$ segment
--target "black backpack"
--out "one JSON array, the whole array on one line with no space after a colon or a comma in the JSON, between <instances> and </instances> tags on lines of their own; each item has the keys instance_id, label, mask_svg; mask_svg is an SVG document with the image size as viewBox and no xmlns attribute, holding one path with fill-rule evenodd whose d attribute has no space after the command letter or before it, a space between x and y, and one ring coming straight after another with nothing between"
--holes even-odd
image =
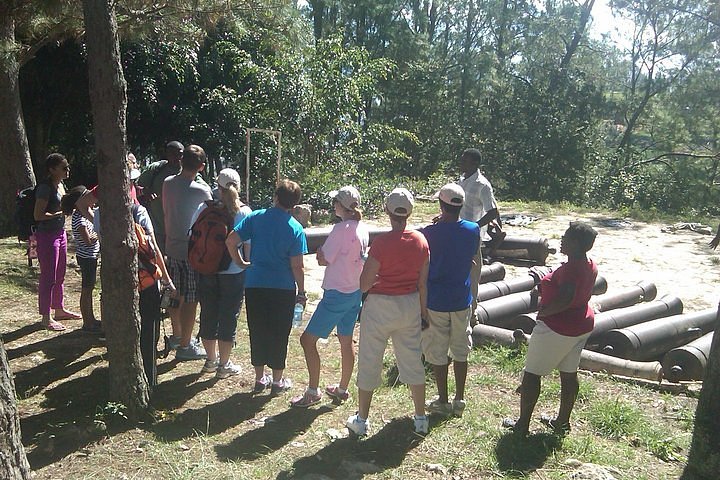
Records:
<instances>
[{"instance_id":1,"label":"black backpack","mask_svg":"<svg viewBox=\"0 0 720 480\"><path fill-rule=\"evenodd\" d=\"M19 191L16 197L16 203L15 220L18 230L18 239L21 241L27 241L32 234L35 223L34 214L36 187L28 187Z\"/></svg>"}]
</instances>

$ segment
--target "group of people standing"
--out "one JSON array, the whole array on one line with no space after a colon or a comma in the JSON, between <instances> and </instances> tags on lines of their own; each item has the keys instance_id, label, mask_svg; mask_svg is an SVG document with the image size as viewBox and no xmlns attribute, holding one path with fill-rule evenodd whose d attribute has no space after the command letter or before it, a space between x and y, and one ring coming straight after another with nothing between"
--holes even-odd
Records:
<instances>
[{"instance_id":1,"label":"group of people standing","mask_svg":"<svg viewBox=\"0 0 720 480\"><path fill-rule=\"evenodd\" d=\"M482 263L481 245L501 242L504 235L491 186L479 170L480 152L471 148L461 154L461 181L444 185L436 195L440 212L431 225L418 230L407 227L415 203L412 193L397 187L385 198L384 205L392 230L370 241L367 227L362 223L361 194L351 185L329 193L335 214L340 219L317 252L318 263L326 267L322 286L324 294L300 339L309 373L307 389L289 402L292 407L304 408L321 402L319 341L336 329L342 358L339 382L327 386L324 392L335 401L347 401L355 359L352 334L359 319L357 366L358 412L347 419L347 427L357 435L366 435L370 427L369 414L374 390L380 386L384 351L391 338L401 381L409 386L413 401L415 432L425 434L430 426L426 411L461 417L465 408L465 386L471 342L471 319L474 312L479 274ZM299 184L289 180L279 181L270 208L253 211L240 201L240 177L236 171L224 168L218 175L215 193L200 177L207 157L200 146L169 142L165 160L151 164L136 180L150 215L140 204L133 207L136 223L141 220L161 260L160 284L173 294L168 308L173 330L171 341L177 360L205 359L202 371L224 379L242 371L230 358L235 339L238 313L245 300L256 394L267 390L276 395L293 388L291 380L284 375L294 307L306 304L303 257L307 252L305 232L291 212L302 196ZM575 353L586 329L557 329L564 311L571 310L573 320L579 315L593 324L586 305L597 270L585 255L595 237L591 227L571 227L564 238L564 252L576 260L571 274L554 273L559 286L549 278L541 293L540 312L550 331L577 339L552 343L558 362L548 361L524 374L522 418L510 426L526 433L530 404L540 377L559 365L563 374L563 404L566 408L573 389L570 372L575 355L559 355L564 349ZM225 243L232 262L226 270L200 275L188 263L188 230L215 197L234 221ZM63 308L60 269L64 261L50 259L38 242L41 269L40 308L43 324L54 330L61 319L80 317ZM67 199L65 211L74 209L73 224L78 223L77 239L93 247L97 242L98 212L92 210L98 191L81 188ZM61 210L54 207L41 190L36 207L37 222L64 222ZM53 163L48 157L48 171L57 191L47 197L62 204L61 181L67 177L67 160ZM154 384L157 332L149 336L143 356L149 380ZM424 359L432 365L438 391L438 398L426 403ZM160 288L154 287L153 315L148 328L158 332ZM58 253L65 248L63 227L45 240ZM455 392L451 402L448 391L449 363L454 366ZM192 338L198 302L201 308L199 342ZM569 421L569 410L556 423L564 427ZM87 328L101 328L93 315ZM55 308L55 320L49 320L49 308ZM94 219L95 229L85 220Z\"/></svg>"}]
</instances>

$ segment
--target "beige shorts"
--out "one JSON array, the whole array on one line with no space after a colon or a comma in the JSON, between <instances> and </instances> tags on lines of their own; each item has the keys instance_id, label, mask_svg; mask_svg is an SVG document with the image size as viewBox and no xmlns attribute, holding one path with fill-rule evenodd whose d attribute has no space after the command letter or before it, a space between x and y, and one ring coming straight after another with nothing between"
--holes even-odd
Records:
<instances>
[{"instance_id":1,"label":"beige shorts","mask_svg":"<svg viewBox=\"0 0 720 480\"><path fill-rule=\"evenodd\" d=\"M591 332L575 337L561 335L551 330L543 321L537 321L537 324L533 330L528 347L525 365L526 372L540 376L550 374L555 368L564 373L573 373L577 371L582 351Z\"/></svg>"},{"instance_id":2,"label":"beige shorts","mask_svg":"<svg viewBox=\"0 0 720 480\"><path fill-rule=\"evenodd\" d=\"M421 321L419 293L412 294L395 296L370 294L363 304L360 321L357 384L358 388L364 390L373 390L382 384L382 376L383 356L389 339L391 339L398 367L400 381L408 385L425 384L425 374L421 352Z\"/></svg>"},{"instance_id":3,"label":"beige shorts","mask_svg":"<svg viewBox=\"0 0 720 480\"><path fill-rule=\"evenodd\" d=\"M428 310L429 327L422 332L422 348L426 361L434 365L446 365L448 361L448 356L457 361L463 362L467 361L468 355L471 350L472 344L470 321L471 307L464 310L453 312L440 312Z\"/></svg>"}]
</instances>

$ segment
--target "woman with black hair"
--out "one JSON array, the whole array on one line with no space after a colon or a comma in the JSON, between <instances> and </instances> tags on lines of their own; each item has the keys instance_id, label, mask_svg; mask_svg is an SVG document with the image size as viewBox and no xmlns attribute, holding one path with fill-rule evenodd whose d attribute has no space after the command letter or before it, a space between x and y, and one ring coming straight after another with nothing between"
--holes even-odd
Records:
<instances>
[{"instance_id":1,"label":"woman with black hair","mask_svg":"<svg viewBox=\"0 0 720 480\"><path fill-rule=\"evenodd\" d=\"M65 192L63 180L68 178L70 169L67 159L62 154L52 153L45 160L46 178L37 185L35 192L34 218L36 222L36 233L38 261L40 266L38 293L38 305L42 326L51 331L62 331L66 328L60 321L82 318L78 314L64 308L64 283L67 253L67 238L64 226L65 218L61 208L61 199ZM54 319L50 317L50 309L54 309Z\"/></svg>"}]
</instances>

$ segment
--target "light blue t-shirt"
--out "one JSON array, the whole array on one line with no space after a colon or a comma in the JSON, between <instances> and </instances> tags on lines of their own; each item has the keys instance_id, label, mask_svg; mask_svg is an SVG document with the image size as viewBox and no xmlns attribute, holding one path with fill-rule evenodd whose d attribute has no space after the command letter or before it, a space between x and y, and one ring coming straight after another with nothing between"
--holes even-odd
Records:
<instances>
[{"instance_id":1,"label":"light blue t-shirt","mask_svg":"<svg viewBox=\"0 0 720 480\"><path fill-rule=\"evenodd\" d=\"M430 258L427 288L428 292L427 307L432 310L440 312L451 312L464 310L471 304L472 298L470 286L470 272L473 258L477 251L480 237L480 229L476 223L463 220L451 223L439 223L427 226L421 230L427 240L430 250Z\"/></svg>"},{"instance_id":2,"label":"light blue t-shirt","mask_svg":"<svg viewBox=\"0 0 720 480\"><path fill-rule=\"evenodd\" d=\"M252 242L250 258L251 265L246 271L245 286L251 288L274 288L294 291L296 287L290 264L290 257L307 254L306 236L302 227L288 212L279 208L273 207L255 211L243 218L234 228L242 240Z\"/></svg>"}]
</instances>

